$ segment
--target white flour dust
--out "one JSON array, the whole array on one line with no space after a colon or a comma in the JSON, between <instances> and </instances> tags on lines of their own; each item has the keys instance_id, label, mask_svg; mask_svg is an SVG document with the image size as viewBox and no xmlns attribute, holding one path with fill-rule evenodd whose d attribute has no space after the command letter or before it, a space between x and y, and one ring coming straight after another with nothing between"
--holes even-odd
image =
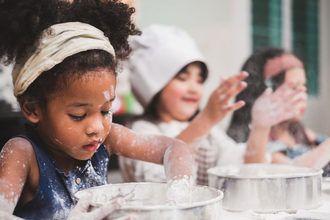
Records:
<instances>
[{"instance_id":1,"label":"white flour dust","mask_svg":"<svg viewBox=\"0 0 330 220\"><path fill-rule=\"evenodd\" d=\"M191 203L193 200L192 196L193 194L193 189L194 181L192 177L184 176L184 178L176 180L173 180L169 181L167 191L166 193L167 197L168 203L174 205L184 203Z\"/></svg>"},{"instance_id":2,"label":"white flour dust","mask_svg":"<svg viewBox=\"0 0 330 220\"><path fill-rule=\"evenodd\" d=\"M125 204L122 206L123 210L120 209L111 215L110 219L125 215L134 215L140 220L160 219L165 220L180 220L184 219L195 220L199 220L203 219L210 220L218 220L220 213L222 194L217 190L204 186L191 186L189 193L191 195L186 195L184 200L178 201L168 200L168 191L169 187L175 188L175 191L182 189L191 184L191 180L188 178L180 182L180 181L173 182L171 186L165 183L145 183L147 182L136 183L110 184L78 192L75 196L79 199L84 197L90 193L91 203L96 204L104 204L115 198L121 197L126 200Z\"/></svg>"}]
</instances>

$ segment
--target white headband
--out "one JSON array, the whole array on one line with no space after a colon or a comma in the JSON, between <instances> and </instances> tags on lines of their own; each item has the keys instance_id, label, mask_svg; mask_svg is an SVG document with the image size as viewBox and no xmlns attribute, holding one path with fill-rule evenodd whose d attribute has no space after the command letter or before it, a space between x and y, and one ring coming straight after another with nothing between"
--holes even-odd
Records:
<instances>
[{"instance_id":1,"label":"white headband","mask_svg":"<svg viewBox=\"0 0 330 220\"><path fill-rule=\"evenodd\" d=\"M108 38L104 36L103 32L95 27L85 23L75 22L69 22L52 25L42 32L39 45L32 55L24 62L15 64L12 74L14 87L14 95L16 96L22 94L39 75L43 72L49 70L61 62L66 58L80 52L96 49L103 50L111 54L115 57L115 52L113 47L110 43Z\"/></svg>"}]
</instances>

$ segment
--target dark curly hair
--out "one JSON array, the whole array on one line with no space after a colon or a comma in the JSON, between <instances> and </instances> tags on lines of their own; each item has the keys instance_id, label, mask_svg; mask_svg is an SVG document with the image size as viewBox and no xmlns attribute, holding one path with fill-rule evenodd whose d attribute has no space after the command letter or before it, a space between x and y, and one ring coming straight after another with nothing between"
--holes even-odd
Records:
<instances>
[{"instance_id":1,"label":"dark curly hair","mask_svg":"<svg viewBox=\"0 0 330 220\"><path fill-rule=\"evenodd\" d=\"M0 0L0 27L1 31L0 40L0 57L5 59L6 62L11 62L18 58L24 57L29 50L34 50L36 45L36 41L43 30L56 23L73 22L81 22L90 24L103 31L110 41L116 52L116 56L120 59L126 58L130 51L127 39L129 35L134 35L139 33L132 22L131 17L135 10L127 5L116 0L75 0L71 3L64 0Z\"/></svg>"},{"instance_id":2,"label":"dark curly hair","mask_svg":"<svg viewBox=\"0 0 330 220\"><path fill-rule=\"evenodd\" d=\"M62 86L63 82L67 82L70 76L66 73L72 72L76 75L82 74L90 70L98 68L110 68L115 74L118 60L125 59L129 56L130 48L127 40L130 35L135 35L140 33L132 22L131 17L135 10L127 5L116 0L75 0L71 2L64 0L0 0L0 27L1 31L0 40L0 59L6 64L22 60L37 48L41 32L53 24L68 22L81 22L90 24L103 31L106 37L108 37L115 50L117 60L114 60L111 55L101 50L92 50L79 53L67 58L61 63L49 70L41 74L31 85L24 94L45 106L47 98L47 94L50 94Z\"/></svg>"},{"instance_id":3,"label":"dark curly hair","mask_svg":"<svg viewBox=\"0 0 330 220\"><path fill-rule=\"evenodd\" d=\"M246 142L248 139L250 131L249 125L251 121L251 113L253 105L256 99L263 93L267 86L264 80L264 67L267 61L274 58L282 55L286 53L282 48L274 48L270 47L268 48L264 48L253 53L246 61L241 69L248 72L249 76L245 80L249 86L245 90L236 96L236 101L241 100L245 101L245 106L238 110L234 112L229 126L227 130L227 134L231 137L238 142ZM297 142L309 145L310 143L305 133L303 126L300 122L291 122L288 125L288 129L290 133L294 136ZM285 77L285 70L270 79L270 83L273 90L277 89L284 81Z\"/></svg>"}]
</instances>

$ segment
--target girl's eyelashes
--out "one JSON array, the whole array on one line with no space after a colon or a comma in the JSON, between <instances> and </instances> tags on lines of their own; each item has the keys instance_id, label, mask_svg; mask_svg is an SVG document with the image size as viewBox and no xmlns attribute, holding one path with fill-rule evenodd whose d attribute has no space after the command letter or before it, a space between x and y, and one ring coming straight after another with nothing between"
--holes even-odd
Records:
<instances>
[{"instance_id":1,"label":"girl's eyelashes","mask_svg":"<svg viewBox=\"0 0 330 220\"><path fill-rule=\"evenodd\" d=\"M102 111L100 112L104 115L112 115L113 114L113 110L111 109L110 109L106 111Z\"/></svg>"},{"instance_id":2,"label":"girl's eyelashes","mask_svg":"<svg viewBox=\"0 0 330 220\"><path fill-rule=\"evenodd\" d=\"M69 114L70 117L75 121L79 121L83 120L86 116L86 114L79 116L81 115L75 115Z\"/></svg>"},{"instance_id":3,"label":"girl's eyelashes","mask_svg":"<svg viewBox=\"0 0 330 220\"><path fill-rule=\"evenodd\" d=\"M189 79L189 74L185 72L182 72L175 76L175 79L182 81L190 80ZM204 80L201 74L198 76L197 83L202 84L204 83Z\"/></svg>"},{"instance_id":4,"label":"girl's eyelashes","mask_svg":"<svg viewBox=\"0 0 330 220\"><path fill-rule=\"evenodd\" d=\"M182 75L177 75L179 76L175 77L177 80L184 81L188 78L187 77Z\"/></svg>"},{"instance_id":5,"label":"girl's eyelashes","mask_svg":"<svg viewBox=\"0 0 330 220\"><path fill-rule=\"evenodd\" d=\"M78 115L68 114L74 121L81 121L88 115L86 114L82 115ZM113 114L113 110L111 109L106 111L101 111L101 114L104 115L111 115Z\"/></svg>"}]
</instances>

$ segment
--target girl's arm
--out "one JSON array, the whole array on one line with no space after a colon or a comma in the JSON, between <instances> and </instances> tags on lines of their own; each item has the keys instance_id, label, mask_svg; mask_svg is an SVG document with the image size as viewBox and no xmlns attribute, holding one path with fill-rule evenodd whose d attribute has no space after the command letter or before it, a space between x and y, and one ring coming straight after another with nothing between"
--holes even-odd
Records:
<instances>
[{"instance_id":1,"label":"girl's arm","mask_svg":"<svg viewBox=\"0 0 330 220\"><path fill-rule=\"evenodd\" d=\"M290 164L304 166L313 167L319 169L323 168L326 165L330 162L330 138L328 138L322 143L317 147L303 154L292 159L279 152L272 155L272 163Z\"/></svg>"},{"instance_id":2,"label":"girl's arm","mask_svg":"<svg viewBox=\"0 0 330 220\"><path fill-rule=\"evenodd\" d=\"M34 156L34 152L32 147L30 143L26 140L22 138L13 138L6 143L3 148L0 154L0 216L6 213L13 213L14 210L19 198L20 198L24 185L28 177L30 170L31 161Z\"/></svg>"},{"instance_id":3,"label":"girl's arm","mask_svg":"<svg viewBox=\"0 0 330 220\"><path fill-rule=\"evenodd\" d=\"M244 102L242 101L232 104L228 102L239 93L246 87L246 83L241 81L249 75L244 71L225 80L221 83L217 89L215 89L209 98L207 104L203 110L192 120L188 127L179 134L176 138L184 141L188 143L191 143L208 134L212 128L214 126L222 120L228 113L236 110L244 106Z\"/></svg>"},{"instance_id":4,"label":"girl's arm","mask_svg":"<svg viewBox=\"0 0 330 220\"><path fill-rule=\"evenodd\" d=\"M166 174L168 179L177 179L187 176L192 177L194 160L192 150L183 142L179 140L163 136L151 135L139 135L127 128L118 124L113 123L111 128L110 133L104 143L110 152L134 159L161 164L164 164Z\"/></svg>"},{"instance_id":5,"label":"girl's arm","mask_svg":"<svg viewBox=\"0 0 330 220\"><path fill-rule=\"evenodd\" d=\"M245 163L261 163L265 162L266 148L268 143L269 135L271 127L281 122L295 117L300 114L300 102L305 101L307 98L305 92L306 88L302 86L296 89L292 89L293 83L287 83L280 86L274 93L270 88L266 89L262 95L256 100L252 108L252 119L251 128L249 136L247 143L247 149L245 157Z\"/></svg>"}]
</instances>

